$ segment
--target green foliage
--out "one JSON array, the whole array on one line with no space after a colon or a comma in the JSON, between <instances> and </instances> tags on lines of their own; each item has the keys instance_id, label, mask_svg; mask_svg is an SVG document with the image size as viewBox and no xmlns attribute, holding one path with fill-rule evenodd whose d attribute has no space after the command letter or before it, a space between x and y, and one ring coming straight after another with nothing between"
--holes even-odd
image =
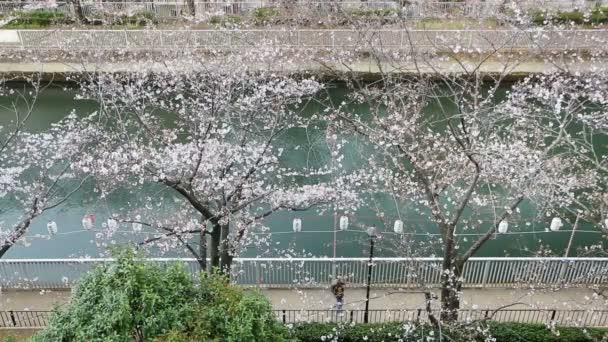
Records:
<instances>
[{"instance_id":1,"label":"green foliage","mask_svg":"<svg viewBox=\"0 0 608 342\"><path fill-rule=\"evenodd\" d=\"M186 322L184 318L192 317L195 309L194 302L190 299L195 297L197 291L186 270L180 265L175 265L165 268L136 260L132 252L124 252L118 256L117 262L96 268L80 281L74 291L70 304L64 310L56 310L51 317L48 328L34 338L35 341L131 341L137 336L156 336L164 334L173 329L184 329Z\"/></svg>"},{"instance_id":2,"label":"green foliage","mask_svg":"<svg viewBox=\"0 0 608 342\"><path fill-rule=\"evenodd\" d=\"M15 342L20 341L17 338L17 337L10 335L12 336L7 336L3 338L2 337L2 342Z\"/></svg>"},{"instance_id":3,"label":"green foliage","mask_svg":"<svg viewBox=\"0 0 608 342\"><path fill-rule=\"evenodd\" d=\"M550 23L555 24L563 24L568 25L572 24L579 25L600 25L608 23L608 7L596 7L591 12L585 13L580 11L558 12L553 14L543 11L536 11L532 13L532 20L535 25L542 26Z\"/></svg>"},{"instance_id":4,"label":"green foliage","mask_svg":"<svg viewBox=\"0 0 608 342\"><path fill-rule=\"evenodd\" d=\"M241 23L243 19L239 16L235 15L224 15L222 16L212 16L209 21L210 24L226 26L227 25L232 25Z\"/></svg>"},{"instance_id":5,"label":"green foliage","mask_svg":"<svg viewBox=\"0 0 608 342\"><path fill-rule=\"evenodd\" d=\"M232 342L247 341L285 341L288 332L278 321L274 315L270 304L262 295L257 292L246 291L230 285L227 278L220 276L211 276L203 275L200 280L200 291L196 300L202 304L197 311L191 325L187 331L179 333L175 332L170 333L162 341L166 342L173 341L205 341L220 337L222 341Z\"/></svg>"},{"instance_id":6,"label":"green foliage","mask_svg":"<svg viewBox=\"0 0 608 342\"><path fill-rule=\"evenodd\" d=\"M12 14L17 17L11 21L11 22L4 26L6 28L38 28L47 27L53 24L57 24L66 23L67 20L63 12L44 10L36 10L32 11L17 11Z\"/></svg>"},{"instance_id":7,"label":"green foliage","mask_svg":"<svg viewBox=\"0 0 608 342\"><path fill-rule=\"evenodd\" d=\"M272 21L270 20L279 16L279 12L277 8L271 7L259 7L261 8L256 8L253 13L254 20L256 24L263 24Z\"/></svg>"},{"instance_id":8,"label":"green foliage","mask_svg":"<svg viewBox=\"0 0 608 342\"><path fill-rule=\"evenodd\" d=\"M140 11L135 13L131 15L125 15L113 18L113 24L136 26L145 26L149 24L157 24L158 22L155 12L145 11Z\"/></svg>"},{"instance_id":9,"label":"green foliage","mask_svg":"<svg viewBox=\"0 0 608 342\"><path fill-rule=\"evenodd\" d=\"M350 14L354 17L370 18L371 17L381 17L394 16L398 15L398 13L396 9L388 8L384 9L354 9L350 11Z\"/></svg>"},{"instance_id":10,"label":"green foliage","mask_svg":"<svg viewBox=\"0 0 608 342\"><path fill-rule=\"evenodd\" d=\"M568 342L599 341L608 337L608 329L590 329L557 327L554 331L549 330L546 326L537 324L503 323L493 322L485 326L464 328L453 328L443 327L442 332L447 341L475 341L484 342L490 335L495 341L506 342ZM347 324L339 325L331 323L308 323L295 325L290 331L292 337L301 342L319 341L323 335L328 340L338 335L338 341L343 342L367 341L371 342L378 341L402 341L406 342L421 341L426 341L428 337L434 337L438 341L439 331L426 325L415 326L408 323L364 324Z\"/></svg>"},{"instance_id":11,"label":"green foliage","mask_svg":"<svg viewBox=\"0 0 608 342\"><path fill-rule=\"evenodd\" d=\"M117 342L138 340L143 341L272 341L283 341L287 330L274 318L269 302L257 292L248 292L230 285L227 279L220 275L204 276L195 282L181 264L164 267L139 260L132 252L127 251L118 255L116 262L96 268L81 279L74 291L70 303L63 308L57 308L52 315L47 329L33 337L31 341L104 341Z\"/></svg>"},{"instance_id":12,"label":"green foliage","mask_svg":"<svg viewBox=\"0 0 608 342\"><path fill-rule=\"evenodd\" d=\"M572 342L595 341L601 341L608 338L608 330L604 329L592 329L557 327L553 332L544 325L536 324L506 323L489 323L490 333L497 341L512 342Z\"/></svg>"}]
</instances>

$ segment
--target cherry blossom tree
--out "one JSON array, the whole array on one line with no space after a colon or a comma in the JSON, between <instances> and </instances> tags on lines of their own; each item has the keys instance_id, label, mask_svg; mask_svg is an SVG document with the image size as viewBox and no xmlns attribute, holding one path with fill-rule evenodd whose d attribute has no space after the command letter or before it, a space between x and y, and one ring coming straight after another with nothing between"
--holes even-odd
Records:
<instances>
[{"instance_id":1,"label":"cherry blossom tree","mask_svg":"<svg viewBox=\"0 0 608 342\"><path fill-rule=\"evenodd\" d=\"M25 236L32 222L43 213L61 205L87 181L88 177L74 172L73 165L95 140L95 133L87 123L87 118L81 119L73 112L44 132L32 133L27 131L26 126L36 106L38 96L50 83L42 83L39 77L27 79L13 79L21 82L27 81L23 87L7 86L5 79L1 84L0 96L10 99L3 109L7 112L14 112L14 119L5 127L0 127L0 200L8 200L17 204L20 214L15 222L0 222L0 257L4 256L12 246L21 242L26 243ZM57 225L53 222L48 222L49 235L56 233Z\"/></svg>"},{"instance_id":2,"label":"cherry blossom tree","mask_svg":"<svg viewBox=\"0 0 608 342\"><path fill-rule=\"evenodd\" d=\"M285 139L288 130L306 129L308 118L298 113L306 102L324 86L316 80L306 77L296 78L252 68L226 57L226 61L210 60L181 60L176 64L167 63L160 70L123 74L99 74L83 86L82 96L99 102L99 127L104 130L104 136L95 153L80 161L79 168L94 175L102 192L107 193L117 188L137 189L153 182L170 191L177 208L170 213L158 213L159 198L147 198L143 207L125 208L108 227L110 231L115 230L118 222L129 223L138 231L142 225L162 231L144 240L142 244L159 246L166 251L183 245L198 259L202 269L206 268L205 255L209 254L212 266L227 270L241 247L251 242L248 232L265 230L263 220L279 210L301 210L354 197L351 192L337 190L331 183L325 168L295 168L285 164L283 154L288 143Z\"/></svg>"},{"instance_id":3,"label":"cherry blossom tree","mask_svg":"<svg viewBox=\"0 0 608 342\"><path fill-rule=\"evenodd\" d=\"M367 189L390 194L396 198L413 203L417 213L427 216L439 229L443 257L441 283L441 321L456 321L459 304L464 264L502 227L508 229L510 220L516 220L523 204L534 206L541 220L562 215L568 210L593 210L583 208L601 200L599 195L605 192L606 178L600 173L606 164L605 157L593 148L597 130L606 119L606 80L604 76L563 72L555 75L528 78L511 86L512 90L503 95L500 90L513 64L505 63L501 73L491 76L480 72L488 59L487 55L466 60L453 53L449 57L458 59L458 67L448 72L436 69L430 59L422 60L415 66L426 67L435 73L416 72L406 76L394 72L396 59L409 57L375 51L375 63L379 73L379 81L370 83L351 77L347 80L353 91L349 100L338 106L332 118L344 130L366 138L361 147L362 155L370 157L357 176ZM458 236L457 231L480 234L473 242ZM485 215L493 217L493 224L487 224L478 218ZM351 111L351 104L364 106L366 110Z\"/></svg>"}]
</instances>

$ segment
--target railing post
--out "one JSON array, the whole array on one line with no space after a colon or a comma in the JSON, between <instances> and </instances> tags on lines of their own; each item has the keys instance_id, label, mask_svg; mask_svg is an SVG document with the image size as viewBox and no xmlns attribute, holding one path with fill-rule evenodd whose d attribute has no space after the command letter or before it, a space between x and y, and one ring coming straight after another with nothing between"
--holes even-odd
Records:
<instances>
[{"instance_id":1,"label":"railing post","mask_svg":"<svg viewBox=\"0 0 608 342\"><path fill-rule=\"evenodd\" d=\"M564 276L566 271L567 265L567 261L562 261L561 266L560 264L560 269L558 278L558 282L560 285L565 283Z\"/></svg>"},{"instance_id":2,"label":"railing post","mask_svg":"<svg viewBox=\"0 0 608 342\"><path fill-rule=\"evenodd\" d=\"M284 308L282 311L282 318L283 324L286 324L286 311Z\"/></svg>"},{"instance_id":3,"label":"railing post","mask_svg":"<svg viewBox=\"0 0 608 342\"><path fill-rule=\"evenodd\" d=\"M10 313L10 315L11 321L13 325L13 327L17 327L17 323L14 313L15 312L11 310L9 313Z\"/></svg>"},{"instance_id":4,"label":"railing post","mask_svg":"<svg viewBox=\"0 0 608 342\"><path fill-rule=\"evenodd\" d=\"M490 261L488 260L489 261L485 261L484 269L482 277L482 286L486 286L484 285L486 284L489 271L490 265Z\"/></svg>"},{"instance_id":5,"label":"railing post","mask_svg":"<svg viewBox=\"0 0 608 342\"><path fill-rule=\"evenodd\" d=\"M21 30L17 30L17 35L18 35L22 50L23 49L25 48L25 45L22 37Z\"/></svg>"}]
</instances>

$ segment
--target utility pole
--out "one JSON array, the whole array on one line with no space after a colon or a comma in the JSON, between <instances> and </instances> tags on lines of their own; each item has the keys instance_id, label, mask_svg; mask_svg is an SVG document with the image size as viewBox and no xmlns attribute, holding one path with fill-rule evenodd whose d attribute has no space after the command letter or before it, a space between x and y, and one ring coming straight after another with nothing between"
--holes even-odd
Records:
<instances>
[{"instance_id":1,"label":"utility pole","mask_svg":"<svg viewBox=\"0 0 608 342\"><path fill-rule=\"evenodd\" d=\"M370 240L370 248L368 265L368 269L366 289L366 297L364 317L364 323L369 323L369 310L370 294L371 278L372 276L373 258L375 232L375 228L373 227L367 230Z\"/></svg>"}]
</instances>

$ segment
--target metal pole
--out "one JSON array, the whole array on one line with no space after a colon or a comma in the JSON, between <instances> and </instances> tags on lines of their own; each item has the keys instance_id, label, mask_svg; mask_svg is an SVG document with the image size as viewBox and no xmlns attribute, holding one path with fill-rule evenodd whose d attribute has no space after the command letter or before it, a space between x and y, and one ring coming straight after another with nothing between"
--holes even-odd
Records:
<instances>
[{"instance_id":1,"label":"metal pole","mask_svg":"<svg viewBox=\"0 0 608 342\"><path fill-rule=\"evenodd\" d=\"M337 211L334 211L334 215L333 234L333 250L332 271L332 280L336 280L336 252L337 232Z\"/></svg>"},{"instance_id":2,"label":"metal pole","mask_svg":"<svg viewBox=\"0 0 608 342\"><path fill-rule=\"evenodd\" d=\"M374 246L374 236L370 236L370 250L368 266L367 282L366 291L366 299L365 306L364 319L364 323L368 323L369 317L368 315L369 311L369 306L370 290L372 271L373 254Z\"/></svg>"},{"instance_id":3,"label":"metal pole","mask_svg":"<svg viewBox=\"0 0 608 342\"><path fill-rule=\"evenodd\" d=\"M568 257L569 251L571 247L573 240L574 235L577 228L580 216L581 215L577 215L569 241L565 252L564 257Z\"/></svg>"}]
</instances>

